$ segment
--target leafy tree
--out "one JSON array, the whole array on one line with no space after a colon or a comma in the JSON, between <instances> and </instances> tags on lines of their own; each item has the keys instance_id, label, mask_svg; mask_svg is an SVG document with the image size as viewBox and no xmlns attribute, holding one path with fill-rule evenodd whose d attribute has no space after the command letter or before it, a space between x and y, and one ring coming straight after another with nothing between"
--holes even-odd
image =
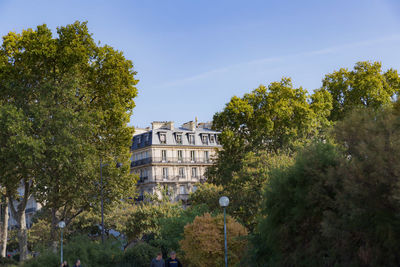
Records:
<instances>
[{"instance_id":1,"label":"leafy tree","mask_svg":"<svg viewBox=\"0 0 400 267\"><path fill-rule=\"evenodd\" d=\"M157 247L159 246L165 255L172 251L179 251L180 249L179 242L183 239L184 229L185 225L192 223L196 216L200 216L207 212L208 210L207 206L203 204L201 205L193 205L184 210L180 213L175 216L163 218L159 219L160 231L160 235L154 240L150 242Z\"/></svg>"},{"instance_id":2,"label":"leafy tree","mask_svg":"<svg viewBox=\"0 0 400 267\"><path fill-rule=\"evenodd\" d=\"M206 205L208 210L212 212L219 210L220 210L219 202L218 202L220 197L223 196L223 188L221 185L217 185L210 183L205 182L207 183L199 184L197 185L197 189L195 192L191 193L189 199L189 203L193 206Z\"/></svg>"},{"instance_id":3,"label":"leafy tree","mask_svg":"<svg viewBox=\"0 0 400 267\"><path fill-rule=\"evenodd\" d=\"M265 201L262 207L262 218L252 243L256 261L258 266L326 266L325 257L329 252L329 246L322 235L322 229L321 224L324 218L324 213L335 208L334 202L337 185L329 182L328 176L329 172L338 165L340 154L334 145L327 143L317 143L306 148L296 156L294 165L276 170L272 173L269 181L266 186Z\"/></svg>"},{"instance_id":4,"label":"leafy tree","mask_svg":"<svg viewBox=\"0 0 400 267\"><path fill-rule=\"evenodd\" d=\"M21 260L26 258L26 232L24 228L26 199L33 193L51 214L51 236L55 239L57 223L62 220L69 224L79 213L100 202L98 194L99 159L111 164L104 168L105 184L104 194L107 205L114 201L133 194L134 179L129 173L129 145L133 129L127 126L137 91L132 62L125 59L122 53L108 46L97 46L87 28L86 23L75 23L57 29L58 37L53 38L51 31L44 25L38 26L36 30L28 29L19 34L11 32L4 37L0 52L0 104L4 109L3 114L10 114L18 120L11 122L3 119L1 127L10 131L2 131L2 146L14 142L15 145L5 146L2 155L9 160L4 164L0 175L12 201L18 196L16 191L21 181L25 191L16 209L12 207L12 211L20 223L21 242ZM123 162L123 167L119 169L113 168L111 162ZM10 168L13 162L18 163ZM23 149L30 151L26 154ZM13 133L18 129L18 134Z\"/></svg>"},{"instance_id":5,"label":"leafy tree","mask_svg":"<svg viewBox=\"0 0 400 267\"><path fill-rule=\"evenodd\" d=\"M224 262L224 233L223 229L224 225L223 220L223 215L212 217L209 213L205 213L203 216L199 216L194 219L193 223L185 226L184 233L184 239L179 242L184 253L184 260L191 266L223 266ZM247 229L241 225L228 215L227 217L227 227L228 259L229 264L234 266L240 262L246 247L247 241L245 238L247 235Z\"/></svg>"},{"instance_id":6,"label":"leafy tree","mask_svg":"<svg viewBox=\"0 0 400 267\"><path fill-rule=\"evenodd\" d=\"M283 154L275 154L262 151L257 153L251 152L247 153L244 157L241 170L233 173L232 180L222 186L206 183L199 186L196 192L190 195L190 200L193 205L199 205L203 203L208 206L209 211L218 213L222 210L218 202L220 197L224 195L230 199L230 203L227 209L229 214L245 226L252 233L257 223L258 218L263 197L263 191L268 180L271 170L291 164L292 160L290 156Z\"/></svg>"},{"instance_id":7,"label":"leafy tree","mask_svg":"<svg viewBox=\"0 0 400 267\"><path fill-rule=\"evenodd\" d=\"M400 78L397 70L390 69L385 72L382 71L382 64L379 62L371 62L365 61L356 63L352 71L343 68L330 74L327 74L323 80L322 90L326 90L332 95L333 101L333 108L331 113L329 119L333 121L337 121L343 119L348 112L355 108L364 107L369 107L375 109L381 108L383 106L390 105L395 98L399 95L400 85Z\"/></svg>"},{"instance_id":8,"label":"leafy tree","mask_svg":"<svg viewBox=\"0 0 400 267\"><path fill-rule=\"evenodd\" d=\"M134 209L128 216L125 227L123 227L123 232L126 236L129 243L135 240L144 238L151 239L160 235L161 226L159 222L162 218L176 217L180 215L183 211L182 205L179 203L172 203L168 201L164 201L160 202L146 202L136 205Z\"/></svg>"},{"instance_id":9,"label":"leafy tree","mask_svg":"<svg viewBox=\"0 0 400 267\"><path fill-rule=\"evenodd\" d=\"M335 209L327 211L323 224L323 232L325 237L330 240L332 250L335 252L331 257L332 262L338 265L355 266L398 266L400 262L398 251L400 247L400 223L399 218L400 208L400 118L398 113L388 109L376 112L372 109L366 110L356 110L336 126L334 133L336 140L341 144L345 150L347 157L341 161L335 172L331 174L331 183L335 183L339 180L342 186L338 191L334 204Z\"/></svg>"},{"instance_id":10,"label":"leafy tree","mask_svg":"<svg viewBox=\"0 0 400 267\"><path fill-rule=\"evenodd\" d=\"M210 181L217 184L225 184L231 180L233 172L238 171L242 168L242 160L247 153L260 151L275 152L283 150L292 150L299 144L316 135L327 122L326 117L330 113L331 98L326 92L318 91L311 98L303 88L293 88L290 78L284 78L279 82L273 82L267 87L262 85L250 93L246 94L241 98L234 96L222 111L215 114L213 120L213 128L222 131L219 138L223 148L219 153L216 165L210 169L209 174Z\"/></svg>"}]
</instances>

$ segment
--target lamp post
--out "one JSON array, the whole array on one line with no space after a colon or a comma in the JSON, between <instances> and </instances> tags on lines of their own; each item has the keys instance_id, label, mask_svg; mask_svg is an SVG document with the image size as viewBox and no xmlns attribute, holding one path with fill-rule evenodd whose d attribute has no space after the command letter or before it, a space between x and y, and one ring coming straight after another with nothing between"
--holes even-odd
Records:
<instances>
[{"instance_id":1,"label":"lamp post","mask_svg":"<svg viewBox=\"0 0 400 267\"><path fill-rule=\"evenodd\" d=\"M60 221L58 224L58 225L61 230L61 244L60 248L61 252L60 251L61 257L61 266L63 263L63 229L66 225L64 221Z\"/></svg>"},{"instance_id":2,"label":"lamp post","mask_svg":"<svg viewBox=\"0 0 400 267\"><path fill-rule=\"evenodd\" d=\"M228 267L228 263L227 246L227 238L226 221L226 208L229 204L229 198L225 196L222 196L219 200L219 202L220 206L224 208L224 235L225 253L225 267Z\"/></svg>"},{"instance_id":3,"label":"lamp post","mask_svg":"<svg viewBox=\"0 0 400 267\"><path fill-rule=\"evenodd\" d=\"M109 165L107 164L102 164L102 157L100 157L100 185L101 203L101 239L103 244L104 242L104 208L103 191L103 182L102 169L103 167ZM117 162L116 167L119 168L122 166L122 163L118 163Z\"/></svg>"}]
</instances>

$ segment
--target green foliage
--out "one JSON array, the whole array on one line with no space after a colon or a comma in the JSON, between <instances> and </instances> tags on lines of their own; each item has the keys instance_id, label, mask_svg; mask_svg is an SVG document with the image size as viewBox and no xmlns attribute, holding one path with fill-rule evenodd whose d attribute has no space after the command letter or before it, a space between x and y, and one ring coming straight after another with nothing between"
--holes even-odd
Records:
<instances>
[{"instance_id":1,"label":"green foliage","mask_svg":"<svg viewBox=\"0 0 400 267\"><path fill-rule=\"evenodd\" d=\"M163 218L167 218L175 216L178 216L182 213L183 209L180 203L171 203L167 201L164 201L160 203L154 202L143 202L135 206L134 210L129 214L123 232L126 236L129 242L137 239L141 239L144 235L150 237L159 236L161 227L158 221Z\"/></svg>"},{"instance_id":2,"label":"green foliage","mask_svg":"<svg viewBox=\"0 0 400 267\"><path fill-rule=\"evenodd\" d=\"M394 98L399 95L400 85L400 78L397 70L390 69L385 72L382 71L382 66L380 62L371 62L366 61L357 63L352 71L343 68L325 76L323 80L322 90L326 90L332 95L333 103L333 108L329 119L335 121L343 119L348 112L355 108L364 107L369 107L374 109L378 109L384 106L391 105Z\"/></svg>"},{"instance_id":3,"label":"green foliage","mask_svg":"<svg viewBox=\"0 0 400 267\"><path fill-rule=\"evenodd\" d=\"M330 177L331 183L341 182L341 187L338 191L334 204L335 209L327 211L323 225L323 235L330 240L332 250L331 261L341 266L399 266L400 258L398 251L400 247L400 146L400 118L397 112L388 109L376 112L368 108L368 110L356 110L335 128L334 134L338 142L343 145L347 156Z\"/></svg>"},{"instance_id":4,"label":"green foliage","mask_svg":"<svg viewBox=\"0 0 400 267\"><path fill-rule=\"evenodd\" d=\"M202 205L206 205L209 211L213 212L219 210L220 210L219 202L218 202L220 197L223 196L223 188L221 185L217 185L210 183L205 182L207 183L199 184L197 186L197 190L194 192L190 194L189 201L191 205L195 206Z\"/></svg>"},{"instance_id":5,"label":"green foliage","mask_svg":"<svg viewBox=\"0 0 400 267\"><path fill-rule=\"evenodd\" d=\"M160 233L157 239L151 241L151 244L153 244L157 247L160 247L164 255L168 255L172 251L179 251L180 249L179 243L183 238L184 228L186 224L192 223L196 216L200 216L209 211L208 207L204 204L202 205L193 205L179 213L174 216L159 219L158 222L160 226Z\"/></svg>"},{"instance_id":6,"label":"green foliage","mask_svg":"<svg viewBox=\"0 0 400 267\"><path fill-rule=\"evenodd\" d=\"M49 251L45 251L38 256L34 258L28 260L21 265L24 267L40 267L44 266L53 267L59 267L60 265L60 260L59 255Z\"/></svg>"},{"instance_id":7,"label":"green foliage","mask_svg":"<svg viewBox=\"0 0 400 267\"><path fill-rule=\"evenodd\" d=\"M211 182L224 185L232 179L232 173L241 169L244 156L249 152L270 151L292 150L299 144L317 135L320 129L327 124L326 116L330 114L331 98L325 92L317 91L314 97L309 97L306 90L302 88L293 88L290 78L284 78L279 82L273 82L267 87L262 85L250 93L246 94L241 98L234 96L226 106L223 111L215 114L213 120L213 127L223 133L218 137L224 149L219 154L216 166L210 169L209 176Z\"/></svg>"},{"instance_id":8,"label":"green foliage","mask_svg":"<svg viewBox=\"0 0 400 267\"><path fill-rule=\"evenodd\" d=\"M232 179L222 187L212 184L206 183L199 186L196 192L190 195L190 200L193 205L198 205L203 203L207 205L209 211L218 213L222 210L219 204L219 198L224 195L229 197L230 203L227 209L228 213L245 226L252 233L257 223L257 219L260 212L260 208L263 197L263 190L269 178L270 171L276 168L283 167L291 164L292 160L288 155L263 152L254 153L249 151L244 157L242 164L242 168L238 171L233 173Z\"/></svg>"},{"instance_id":9,"label":"green foliage","mask_svg":"<svg viewBox=\"0 0 400 267\"><path fill-rule=\"evenodd\" d=\"M123 255L119 266L128 266L141 267L145 267L149 266L152 259L156 257L157 254L160 250L157 248L152 246L147 243L143 242L136 243L133 247L126 250Z\"/></svg>"},{"instance_id":10,"label":"green foliage","mask_svg":"<svg viewBox=\"0 0 400 267\"><path fill-rule=\"evenodd\" d=\"M332 144L316 143L304 149L296 158L294 165L284 168L278 169L272 173L265 192L265 200L262 211L263 216L253 242L255 257L259 266L325 266L324 258L329 248L321 233L321 225L324 213L328 210L334 209L335 185L328 183L328 173L338 164L340 155L336 147Z\"/></svg>"},{"instance_id":11,"label":"green foliage","mask_svg":"<svg viewBox=\"0 0 400 267\"><path fill-rule=\"evenodd\" d=\"M17 261L13 260L14 259L0 257L0 266L12 267L17 265Z\"/></svg>"},{"instance_id":12,"label":"green foliage","mask_svg":"<svg viewBox=\"0 0 400 267\"><path fill-rule=\"evenodd\" d=\"M28 197L33 193L36 199L44 205L43 209L48 210L51 224L51 240L57 239L55 229L58 222L63 219L68 225L75 216L99 203L99 158L109 165L103 167L105 205L133 195L135 180L130 173L129 150L133 128L127 125L134 106L133 100L137 93L132 62L124 57L122 53L109 46L97 46L85 23L76 22L67 26L58 28L56 38L46 25L16 33L12 32L3 37L3 42L0 48L0 134L0 156L4 163L0 168L0 184L5 186L11 199L16 196L16 188L23 180L25 188L24 197ZM21 201L17 211L11 210L16 214L24 214L26 201ZM123 163L122 167L118 169L113 166L115 161Z\"/></svg>"}]
</instances>

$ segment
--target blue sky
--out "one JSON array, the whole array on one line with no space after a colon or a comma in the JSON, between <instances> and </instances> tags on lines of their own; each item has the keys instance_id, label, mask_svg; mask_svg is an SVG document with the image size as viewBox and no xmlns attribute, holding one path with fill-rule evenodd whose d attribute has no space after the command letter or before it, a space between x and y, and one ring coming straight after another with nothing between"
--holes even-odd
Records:
<instances>
[{"instance_id":1,"label":"blue sky","mask_svg":"<svg viewBox=\"0 0 400 267\"><path fill-rule=\"evenodd\" d=\"M209 0L110 1L0 0L0 31L1 37L10 31L19 31L45 23L52 29L78 20L87 22L94 39L124 52L125 56L133 61L137 74L139 92L131 121L134 126L145 127L155 120L172 120L178 123L193 120L197 116L199 121L210 121L215 112L221 111L233 95L241 96L262 84L267 85L284 77L291 77L295 86L301 86L311 91L320 87L324 75L342 67L352 68L356 62L362 60L381 61L384 69L393 68L400 70L400 0L378 0L292 1L288 0L240 1Z\"/></svg>"}]
</instances>

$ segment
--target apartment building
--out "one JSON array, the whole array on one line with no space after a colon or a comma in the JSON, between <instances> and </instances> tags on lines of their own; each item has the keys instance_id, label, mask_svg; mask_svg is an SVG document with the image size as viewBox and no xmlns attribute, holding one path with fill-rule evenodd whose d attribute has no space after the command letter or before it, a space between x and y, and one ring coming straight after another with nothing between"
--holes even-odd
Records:
<instances>
[{"instance_id":1,"label":"apartment building","mask_svg":"<svg viewBox=\"0 0 400 267\"><path fill-rule=\"evenodd\" d=\"M211 130L211 123L199 123L191 121L184 124L180 127L175 128L173 122L153 122L151 128L141 129L137 129L133 137L131 150L132 154L131 161L131 171L138 174L140 178L138 182L139 200L143 200L143 194L146 193L161 195L159 188L167 189L173 202L181 200L185 202L188 198L189 193L196 191L196 184L205 181L205 175L206 168L212 165L215 159L217 150L221 148L218 139L219 132Z\"/></svg>"}]
</instances>

